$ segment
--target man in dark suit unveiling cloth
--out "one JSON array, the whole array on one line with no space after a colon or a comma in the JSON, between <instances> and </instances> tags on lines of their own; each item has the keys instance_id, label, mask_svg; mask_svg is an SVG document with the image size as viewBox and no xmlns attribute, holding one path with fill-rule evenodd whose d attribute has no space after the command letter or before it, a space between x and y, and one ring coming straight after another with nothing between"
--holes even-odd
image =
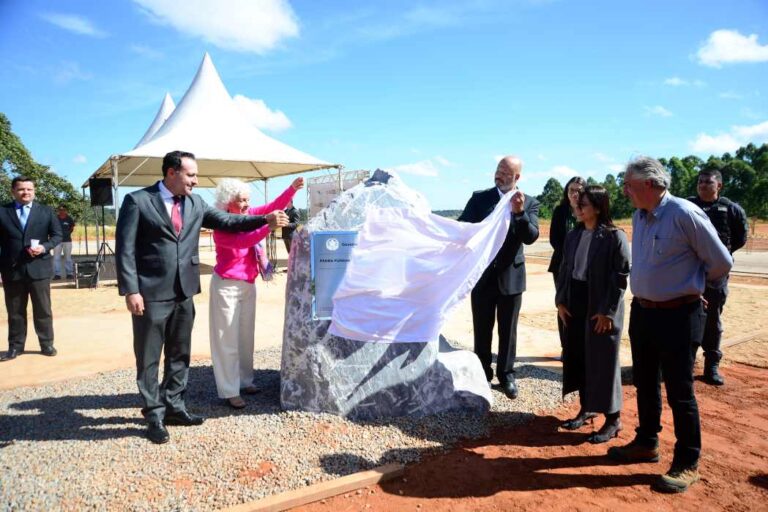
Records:
<instances>
[{"instance_id":1,"label":"man in dark suit unveiling cloth","mask_svg":"<svg viewBox=\"0 0 768 512\"><path fill-rule=\"evenodd\" d=\"M268 223L272 229L287 224L287 216L280 210L264 216L231 215L209 206L191 190L197 185L197 165L194 154L178 151L166 154L162 165L163 179L156 184L126 196L121 205L116 234L116 254L119 294L125 296L128 310L132 313L134 346L137 368L137 384L144 403L142 412L148 423L147 437L154 443L165 443L170 439L165 425L201 425L204 420L187 412L184 400L190 359L191 335L195 313L192 296L200 292L198 241L201 227L231 231L250 231ZM164 352L164 373L162 383L158 384L160 352Z\"/></svg>"},{"instance_id":2,"label":"man in dark suit unveiling cloth","mask_svg":"<svg viewBox=\"0 0 768 512\"><path fill-rule=\"evenodd\" d=\"M523 244L529 245L535 242L539 235L538 220L539 202L515 187L521 175L522 161L516 156L506 156L499 162L495 175L496 187L473 193L458 220L475 223L480 222L491 213L502 196L509 191L515 190L511 200L512 218L507 236L498 254L482 275L471 294L474 336L474 350L480 359L488 381L492 380L493 373L491 367L492 355L491 351L492 333L496 317L498 321L499 346L496 369L496 375L505 394L512 399L517 397L518 391L515 380L516 336L518 319L522 301L522 294L526 286L526 277Z\"/></svg>"},{"instance_id":3,"label":"man in dark suit unveiling cloth","mask_svg":"<svg viewBox=\"0 0 768 512\"><path fill-rule=\"evenodd\" d=\"M50 294L50 282L53 275L50 251L62 241L61 226L52 209L35 202L35 182L26 176L18 176L12 180L11 188L14 201L0 208L0 273L2 277L8 320L8 334L9 350L0 360L5 361L13 360L24 352L27 332L27 303L31 298L34 324L43 356L55 356L53 325Z\"/></svg>"}]
</instances>

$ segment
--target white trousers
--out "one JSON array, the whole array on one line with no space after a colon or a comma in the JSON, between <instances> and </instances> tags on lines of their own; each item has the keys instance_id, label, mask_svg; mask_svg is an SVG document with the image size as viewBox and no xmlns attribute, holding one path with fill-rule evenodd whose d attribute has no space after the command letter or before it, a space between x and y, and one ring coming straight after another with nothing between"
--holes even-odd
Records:
<instances>
[{"instance_id":1,"label":"white trousers","mask_svg":"<svg viewBox=\"0 0 768 512\"><path fill-rule=\"evenodd\" d=\"M240 389L252 385L253 377L254 342L256 298L256 284L238 280L224 279L214 273L211 279L209 308L210 340L211 356L218 396L223 399L234 397L240 395Z\"/></svg>"},{"instance_id":2,"label":"white trousers","mask_svg":"<svg viewBox=\"0 0 768 512\"><path fill-rule=\"evenodd\" d=\"M61 257L63 251L65 262L65 270L67 276L73 275L72 242L62 242L54 248L54 275L62 277L61 268Z\"/></svg>"}]
</instances>

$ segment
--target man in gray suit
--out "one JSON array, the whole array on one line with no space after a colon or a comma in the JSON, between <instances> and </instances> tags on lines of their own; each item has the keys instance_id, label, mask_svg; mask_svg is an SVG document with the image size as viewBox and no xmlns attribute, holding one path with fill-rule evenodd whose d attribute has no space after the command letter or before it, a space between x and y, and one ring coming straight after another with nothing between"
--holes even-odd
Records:
<instances>
[{"instance_id":1,"label":"man in gray suit","mask_svg":"<svg viewBox=\"0 0 768 512\"><path fill-rule=\"evenodd\" d=\"M280 210L264 216L231 215L209 206L191 190L197 185L197 164L192 153L174 151L165 155L162 166L163 179L154 185L128 195L123 200L117 225L116 240L116 255L119 293L124 296L133 321L134 350L136 358L138 387L144 403L142 412L148 423L147 438L160 445L170 439L165 425L201 425L205 419L188 413L184 402L191 351L191 335L195 313L192 296L200 292L198 241L201 227L232 231L250 231L267 224L273 229L287 224L287 216ZM158 385L158 370L161 350L165 355L163 381Z\"/></svg>"},{"instance_id":2,"label":"man in gray suit","mask_svg":"<svg viewBox=\"0 0 768 512\"><path fill-rule=\"evenodd\" d=\"M496 368L496 374L503 391L511 399L517 398L518 393L515 378L514 364L516 356L516 335L518 319L526 284L526 277L523 244L529 245L535 242L539 235L538 221L539 203L536 199L523 193L516 187L522 171L522 161L516 156L506 156L499 162L495 175L495 187L473 193L458 220L475 223L480 222L491 213L502 196L509 191L515 190L511 200L512 219L506 238L496 257L480 278L471 293L474 337L474 350L481 362L490 383L493 375L491 364L492 357L491 348L494 319L498 318L499 347Z\"/></svg>"}]
</instances>

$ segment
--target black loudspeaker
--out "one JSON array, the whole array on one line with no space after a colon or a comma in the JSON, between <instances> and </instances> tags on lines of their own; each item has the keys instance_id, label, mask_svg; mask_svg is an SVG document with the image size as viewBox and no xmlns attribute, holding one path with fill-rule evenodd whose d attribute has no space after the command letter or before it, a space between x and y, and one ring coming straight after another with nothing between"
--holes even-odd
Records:
<instances>
[{"instance_id":1,"label":"black loudspeaker","mask_svg":"<svg viewBox=\"0 0 768 512\"><path fill-rule=\"evenodd\" d=\"M90 178L89 183L91 206L109 206L113 205L112 182L112 178Z\"/></svg>"}]
</instances>

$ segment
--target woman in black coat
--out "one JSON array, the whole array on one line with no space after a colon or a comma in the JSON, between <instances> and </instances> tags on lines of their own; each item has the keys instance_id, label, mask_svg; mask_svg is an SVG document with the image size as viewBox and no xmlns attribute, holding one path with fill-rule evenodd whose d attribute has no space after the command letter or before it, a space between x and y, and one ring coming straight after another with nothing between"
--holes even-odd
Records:
<instances>
[{"instance_id":1,"label":"woman in black coat","mask_svg":"<svg viewBox=\"0 0 768 512\"><path fill-rule=\"evenodd\" d=\"M559 316L564 325L563 368L563 395L578 390L582 409L576 417L563 423L561 427L568 430L575 430L602 412L606 418L604 425L587 439L593 443L603 443L617 436L622 427L620 417L622 402L619 350L624 314L623 298L629 273L629 247L625 233L614 226L611 219L608 193L602 186L588 186L579 195L576 213L580 224L567 235L557 284L556 301Z\"/></svg>"},{"instance_id":2,"label":"woman in black coat","mask_svg":"<svg viewBox=\"0 0 768 512\"><path fill-rule=\"evenodd\" d=\"M573 176L566 184L563 193L563 197L559 204L554 209L551 221L549 240L552 247L553 251L548 271L552 272L555 284L557 284L559 270L562 258L566 235L570 231L576 226L576 220L574 214L579 195L586 185L586 181L582 178L578 176ZM563 323L558 316L557 320L560 339L561 350L564 342Z\"/></svg>"},{"instance_id":3,"label":"woman in black coat","mask_svg":"<svg viewBox=\"0 0 768 512\"><path fill-rule=\"evenodd\" d=\"M552 247L553 251L548 271L553 273L554 282L557 283L557 278L562 258L566 234L575 227L576 223L574 211L577 205L579 193L583 190L586 185L586 181L582 178L578 176L574 176L567 182L563 192L563 197L560 202L553 211L550 228L549 240Z\"/></svg>"}]
</instances>

